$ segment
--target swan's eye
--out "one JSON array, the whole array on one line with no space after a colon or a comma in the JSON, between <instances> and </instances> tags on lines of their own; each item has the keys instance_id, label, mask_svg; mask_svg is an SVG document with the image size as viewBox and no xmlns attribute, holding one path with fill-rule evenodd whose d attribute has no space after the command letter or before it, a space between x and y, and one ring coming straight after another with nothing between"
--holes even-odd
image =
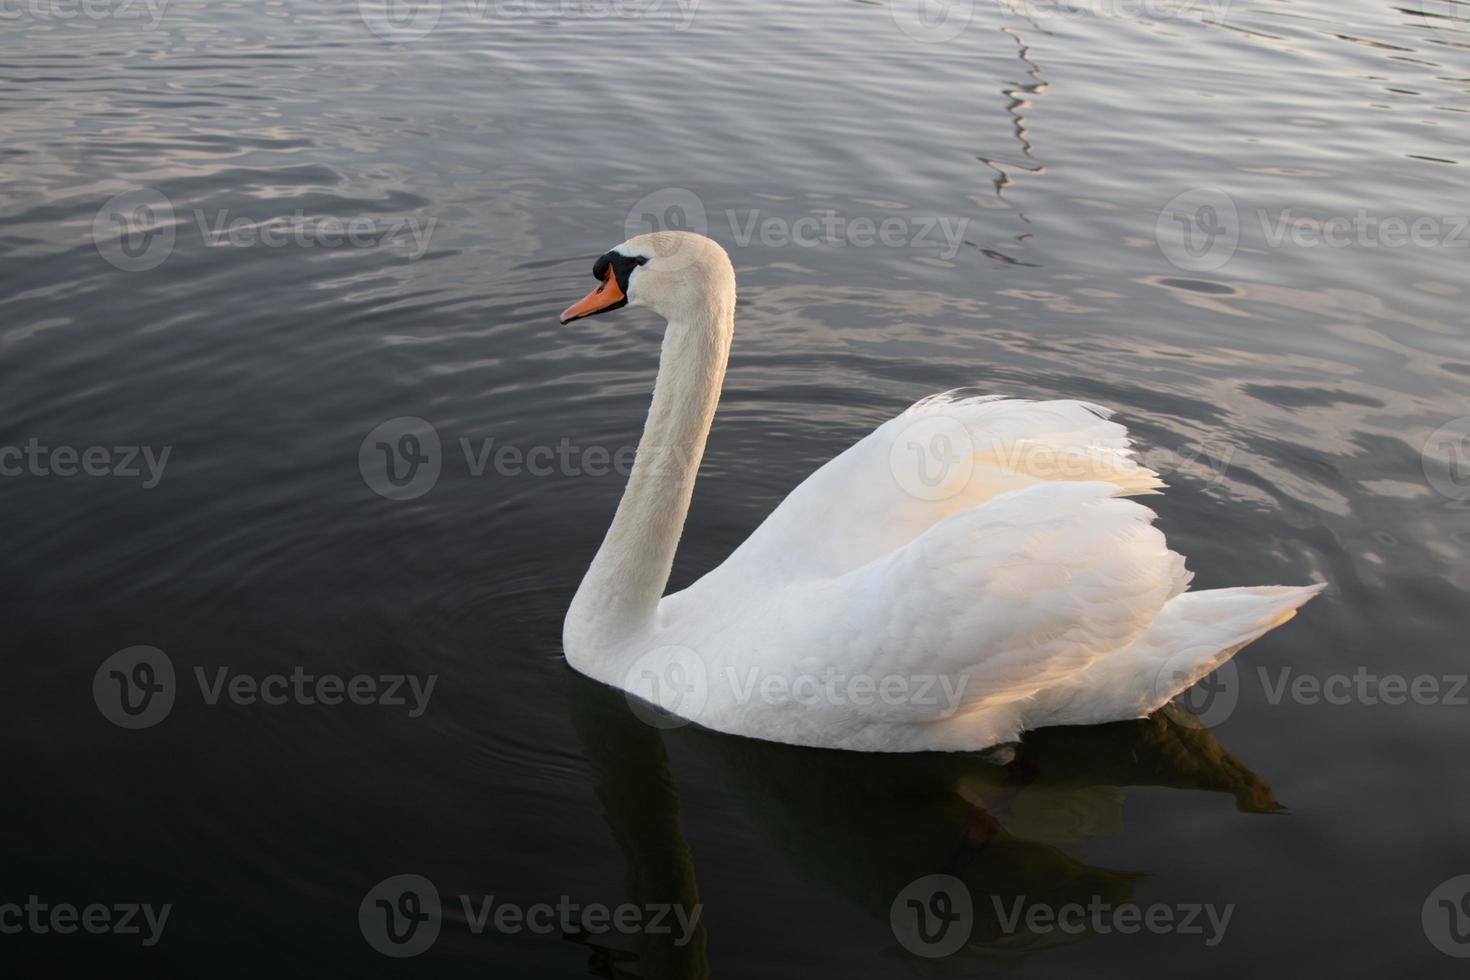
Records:
<instances>
[{"instance_id":1,"label":"swan's eye","mask_svg":"<svg viewBox=\"0 0 1470 980\"><path fill-rule=\"evenodd\" d=\"M600 281L605 281L610 267L612 269L619 287L626 293L633 270L647 263L650 259L640 256L628 256L614 250L606 253L596 260L592 275Z\"/></svg>"}]
</instances>

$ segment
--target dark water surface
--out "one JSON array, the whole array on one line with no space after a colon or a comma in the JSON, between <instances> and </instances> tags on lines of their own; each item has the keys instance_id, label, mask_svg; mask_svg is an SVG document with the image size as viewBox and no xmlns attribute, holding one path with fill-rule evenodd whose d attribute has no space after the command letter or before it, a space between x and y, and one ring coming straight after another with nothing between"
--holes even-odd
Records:
<instances>
[{"instance_id":1,"label":"dark water surface","mask_svg":"<svg viewBox=\"0 0 1470 980\"><path fill-rule=\"evenodd\" d=\"M125 974L839 977L982 974L1019 964L1026 974L1452 976L1470 949L1470 912L1430 894L1470 868L1466 666L1470 421L1470 6L1433 0L1193 3L953 4L944 23L870 2L446 3L426 37L355 2L173 2L153 27L147 10L30 0L0 5L0 448L0 521L7 788L0 902L172 904L160 941L125 935L0 934L0 956ZM1186 716L1028 736L1014 759L850 756L651 727L560 659L560 618L621 494L622 476L598 463L637 441L662 325L640 310L558 328L555 313L586 290L591 261L647 218L702 227L729 247L741 280L736 349L672 583L683 586L722 560L803 475L919 396L963 384L1022 397L1082 397L1114 407L1173 489L1150 503L1204 586L1329 581L1329 591L1190 702L1211 731ZM703 904L695 938L471 930L458 895L515 903ZM1233 907L1221 941L1179 931L1006 933L996 912L1016 899ZM242 675L435 675L428 706L208 703L195 678ZM908 953L890 928L890 905L905 885L936 872L963 878L976 903L968 948L943 961ZM382 957L359 929L359 906L378 881L404 873L432 880L446 906L438 942L415 960ZM164 650L178 675L174 706L158 723L129 731L99 712L92 681L108 656L139 644ZM427 420L440 438L438 481L388 496L368 433L407 415ZM1377 696L1395 679L1432 678L1428 701ZM1278 690L1284 669L1334 690L1338 697Z\"/></svg>"}]
</instances>

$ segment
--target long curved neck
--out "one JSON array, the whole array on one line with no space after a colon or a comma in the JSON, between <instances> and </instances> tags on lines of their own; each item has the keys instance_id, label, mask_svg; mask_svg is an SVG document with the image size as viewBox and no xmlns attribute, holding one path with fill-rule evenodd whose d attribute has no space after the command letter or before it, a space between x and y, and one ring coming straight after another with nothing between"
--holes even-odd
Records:
<instances>
[{"instance_id":1,"label":"long curved neck","mask_svg":"<svg viewBox=\"0 0 1470 980\"><path fill-rule=\"evenodd\" d=\"M609 649L652 629L691 501L693 488L723 382L733 330L733 302L711 297L709 307L669 322L664 336L651 406L628 483L609 530L570 606L563 635L567 656L573 659Z\"/></svg>"}]
</instances>

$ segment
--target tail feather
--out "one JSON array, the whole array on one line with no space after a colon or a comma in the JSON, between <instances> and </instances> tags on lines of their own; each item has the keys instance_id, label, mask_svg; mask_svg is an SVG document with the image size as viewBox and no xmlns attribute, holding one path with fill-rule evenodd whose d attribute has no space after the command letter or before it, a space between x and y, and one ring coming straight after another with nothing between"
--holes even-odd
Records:
<instances>
[{"instance_id":1,"label":"tail feather","mask_svg":"<svg viewBox=\"0 0 1470 980\"><path fill-rule=\"evenodd\" d=\"M1025 728L1078 724L1093 724L1145 717L1224 664L1243 647L1294 617L1297 609L1325 589L1325 583L1302 587L1278 586L1233 588L1184 593L1167 602L1145 634L1129 647L1112 653L1055 687L1038 693L1026 712Z\"/></svg>"}]
</instances>

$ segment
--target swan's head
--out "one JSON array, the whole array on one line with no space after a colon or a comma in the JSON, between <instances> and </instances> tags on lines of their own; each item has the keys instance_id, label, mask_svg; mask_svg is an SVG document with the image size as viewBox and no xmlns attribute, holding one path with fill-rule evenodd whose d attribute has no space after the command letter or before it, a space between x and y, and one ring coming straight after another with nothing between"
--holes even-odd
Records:
<instances>
[{"instance_id":1,"label":"swan's head","mask_svg":"<svg viewBox=\"0 0 1470 980\"><path fill-rule=\"evenodd\" d=\"M720 315L733 309L735 293L734 271L726 252L716 242L704 236L684 231L661 231L637 236L625 241L597 259L592 270L600 285L560 314L562 324L624 307L648 307L671 321L687 323Z\"/></svg>"}]
</instances>

